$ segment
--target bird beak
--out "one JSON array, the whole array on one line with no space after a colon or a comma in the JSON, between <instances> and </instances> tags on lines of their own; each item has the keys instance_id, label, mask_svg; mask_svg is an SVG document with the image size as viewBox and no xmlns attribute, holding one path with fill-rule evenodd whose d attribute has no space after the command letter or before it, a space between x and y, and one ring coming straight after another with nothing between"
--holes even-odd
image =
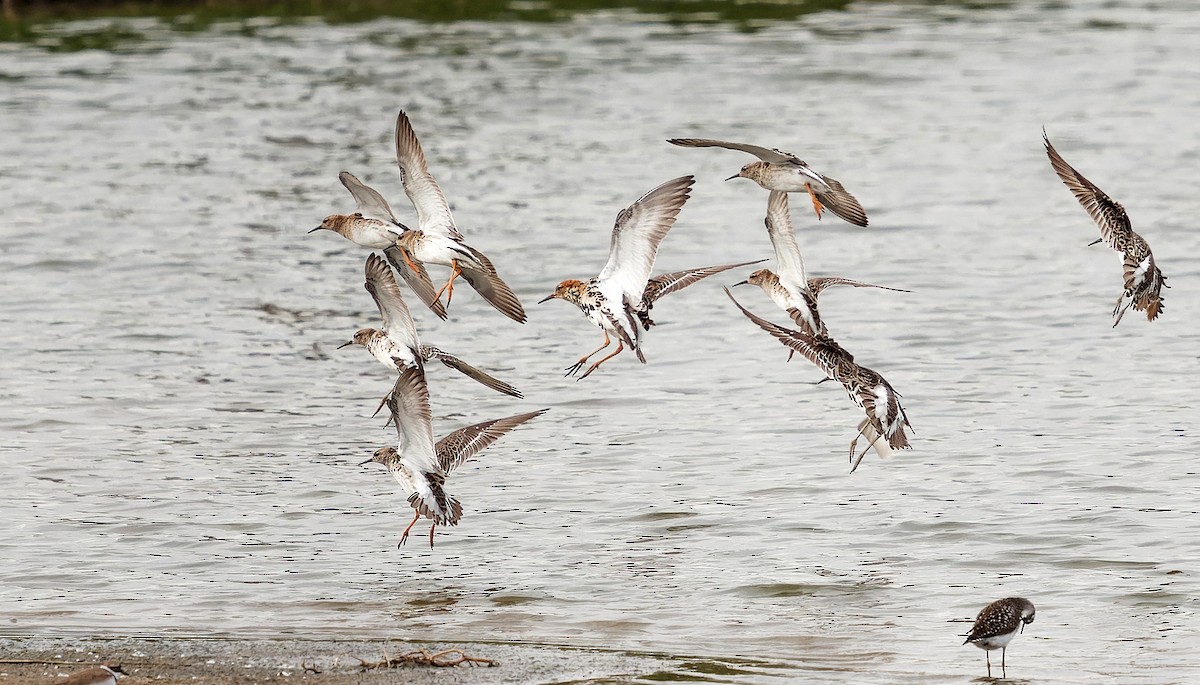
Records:
<instances>
[{"instance_id":1,"label":"bird beak","mask_svg":"<svg viewBox=\"0 0 1200 685\"><path fill-rule=\"evenodd\" d=\"M726 181L735 179L740 177L741 173L739 171L739 173L732 176L724 180Z\"/></svg>"},{"instance_id":2,"label":"bird beak","mask_svg":"<svg viewBox=\"0 0 1200 685\"><path fill-rule=\"evenodd\" d=\"M312 229L306 232L310 234L324 228L323 226L319 226L317 227Z\"/></svg>"},{"instance_id":3,"label":"bird beak","mask_svg":"<svg viewBox=\"0 0 1200 685\"><path fill-rule=\"evenodd\" d=\"M350 341L338 346L336 349L340 349L339 350L343 348L354 344L354 340Z\"/></svg>"},{"instance_id":4,"label":"bird beak","mask_svg":"<svg viewBox=\"0 0 1200 685\"><path fill-rule=\"evenodd\" d=\"M539 304L544 303L552 299L556 299L557 295L553 293L552 294L544 298L537 303Z\"/></svg>"},{"instance_id":5,"label":"bird beak","mask_svg":"<svg viewBox=\"0 0 1200 685\"><path fill-rule=\"evenodd\" d=\"M733 287L749 284L749 280L743 280L743 281L733 284L732 288Z\"/></svg>"},{"instance_id":6,"label":"bird beak","mask_svg":"<svg viewBox=\"0 0 1200 685\"><path fill-rule=\"evenodd\" d=\"M373 462L375 460L372 458L358 464L359 467L364 466Z\"/></svg>"}]
</instances>

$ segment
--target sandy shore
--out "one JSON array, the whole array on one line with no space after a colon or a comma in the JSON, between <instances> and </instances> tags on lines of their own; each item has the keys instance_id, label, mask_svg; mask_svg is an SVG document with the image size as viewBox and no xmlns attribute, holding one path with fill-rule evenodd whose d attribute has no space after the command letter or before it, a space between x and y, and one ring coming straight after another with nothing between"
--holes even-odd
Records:
<instances>
[{"instance_id":1,"label":"sandy shore","mask_svg":"<svg viewBox=\"0 0 1200 685\"><path fill-rule=\"evenodd\" d=\"M0 638L0 685L47 685L60 682L71 673L107 659L119 660L129 675L121 680L122 685L140 685L144 683L192 683L198 685L237 685L257 683L312 683L322 685L372 685L378 683L432 684L539 683L602 679L611 682L621 682L674 670L685 663L665 657L548 646L501 644L421 644L398 641L360 641L181 639L124 638L106 640L32 637L28 638ZM378 662L423 650L430 654L458 648L465 655L493 661L495 666L463 664L447 667L414 665L363 670L362 661ZM448 653L443 658L453 660L458 654Z\"/></svg>"}]
</instances>

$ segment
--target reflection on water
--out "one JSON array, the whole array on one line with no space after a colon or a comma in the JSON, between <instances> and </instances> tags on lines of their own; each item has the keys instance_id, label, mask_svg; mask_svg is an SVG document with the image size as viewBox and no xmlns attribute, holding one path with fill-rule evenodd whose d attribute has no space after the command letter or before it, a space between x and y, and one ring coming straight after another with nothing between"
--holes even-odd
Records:
<instances>
[{"instance_id":1,"label":"reflection on water","mask_svg":"<svg viewBox=\"0 0 1200 685\"><path fill-rule=\"evenodd\" d=\"M677 19L705 4L573 14L561 21L236 22L189 34L160 18L48 25L63 36L109 25L150 37L138 50L58 52L16 42L0 46L1 303L0 442L8 488L0 508L0 606L5 634L297 635L522 641L702 655L662 675L756 680L726 669L835 682L957 682L982 675L979 650L959 646L972 616L991 599L1022 594L1038 604L1038 620L1011 647L1009 674L1050 683L1187 679L1197 635L1197 441L1189 398L1196 372L1198 250L1190 169L1200 157L1200 96L1190 54L1200 15L1161 5L1077 2L969 9L958 5L872 3L752 22ZM408 221L389 143L396 110L408 110L465 234L494 260L524 302L540 300L560 280L600 269L615 212L661 181L692 172L697 187L659 254L659 271L767 257L764 192L747 182L722 182L747 160L736 152L672 148L670 136L710 136L789 148L854 190L873 220L867 231L793 212L809 269L915 291L911 293L827 292L822 315L841 343L905 394L915 450L847 473L846 442L862 411L733 310L718 287L745 275L694 286L656 308L643 366L619 358L582 383L560 375L599 336L573 309L531 306L528 325L511 324L466 290L446 323L414 310L422 334L524 390L521 402L446 375L431 380L436 432L548 405L553 411L461 468L452 484L469 511L430 548L395 544L411 514L386 474L354 466L395 435L370 413L391 382L377 363L336 345L378 316L362 285L363 251L334 237L304 234L323 216L353 206L336 179L347 168L384 193ZM1120 285L1119 260L1091 242L1097 230L1049 168L1039 139L1043 124L1069 160L1124 204L1172 283L1161 320L1128 319L1112 330L1109 312ZM777 319L766 297L748 292L745 306Z\"/></svg>"}]
</instances>

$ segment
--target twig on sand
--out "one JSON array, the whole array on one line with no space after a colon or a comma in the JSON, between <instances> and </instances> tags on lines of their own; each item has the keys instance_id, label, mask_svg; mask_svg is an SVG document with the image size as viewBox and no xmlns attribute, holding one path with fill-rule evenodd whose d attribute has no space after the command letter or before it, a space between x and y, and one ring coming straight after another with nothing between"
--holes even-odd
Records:
<instances>
[{"instance_id":1,"label":"twig on sand","mask_svg":"<svg viewBox=\"0 0 1200 685\"><path fill-rule=\"evenodd\" d=\"M389 657L385 648L383 660L377 662L367 661L356 657L352 657L360 661L360 670L365 671L380 668L395 668L407 666L453 667L466 663L473 666L477 665L490 667L499 665L496 661L482 657L470 656L460 649L449 649L432 653L425 649L421 649L409 652L393 657Z\"/></svg>"}]
</instances>

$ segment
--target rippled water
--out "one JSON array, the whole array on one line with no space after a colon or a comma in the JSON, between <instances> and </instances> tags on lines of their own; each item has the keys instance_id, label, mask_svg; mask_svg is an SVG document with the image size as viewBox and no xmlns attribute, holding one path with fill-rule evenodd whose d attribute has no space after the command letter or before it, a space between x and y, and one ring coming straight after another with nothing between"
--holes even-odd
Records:
<instances>
[{"instance_id":1,"label":"rippled water","mask_svg":"<svg viewBox=\"0 0 1200 685\"><path fill-rule=\"evenodd\" d=\"M1200 166L1200 13L1167 3L1075 1L972 8L877 3L750 26L669 21L633 12L595 12L557 23L427 23L393 20L347 25L221 26L193 35L134 21L146 40L124 50L51 53L32 46L0 45L0 320L0 419L6 487L0 510L0 634L305 635L516 641L764 658L776 665L750 677L839 682L958 682L984 675L983 654L959 643L976 611L993 598L1022 594L1038 604L1037 620L1014 645L1013 675L1029 682L1193 682L1197 671L1200 525L1194 393L1200 363L1195 173ZM741 317L718 289L744 275L713 278L661 303L644 367L619 358L582 383L560 373L601 336L567 304L533 305L562 278L593 275L603 263L614 213L654 185L685 172L697 174L696 190L658 256L661 270L767 257L764 192L748 182L721 181L749 159L731 151L674 149L665 137L709 136L782 146L844 182L866 205L873 225L865 232L792 203L809 269L915 290L910 294L843 289L823 296L824 314L838 340L905 394L915 450L848 475L845 451L862 412L837 388ZM393 436L370 412L391 381L361 349L333 349L377 316L361 284L364 251L329 234L305 235L324 215L353 207L335 175L348 168L389 196L403 220L412 215L396 177L389 141L397 109L408 110L465 234L492 257L529 309L528 325L510 323L463 288L446 323L414 308L423 337L524 389L526 401L502 397L440 368L429 370L437 434L483 419L549 406L552 410L453 474L468 514L431 549L395 543L411 512L384 471L354 466ZM1169 278L1165 314L1151 325L1132 311L1116 330L1108 313L1120 289L1119 261L1105 246L1085 247L1098 231L1048 167L1039 139L1043 124L1066 159L1124 204ZM759 291L740 288L742 303L782 321Z\"/></svg>"}]
</instances>

